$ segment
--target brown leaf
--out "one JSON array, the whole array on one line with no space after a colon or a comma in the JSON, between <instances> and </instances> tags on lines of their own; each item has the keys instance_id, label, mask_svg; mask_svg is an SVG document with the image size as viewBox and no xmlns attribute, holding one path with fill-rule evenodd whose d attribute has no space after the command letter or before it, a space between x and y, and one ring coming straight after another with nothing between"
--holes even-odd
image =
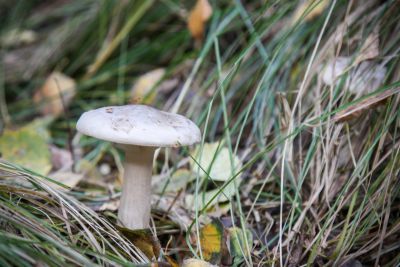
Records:
<instances>
[{"instance_id":1,"label":"brown leaf","mask_svg":"<svg viewBox=\"0 0 400 267\"><path fill-rule=\"evenodd\" d=\"M209 0L197 0L197 2L193 9L191 11L188 20L188 27L193 37L198 40L202 40L204 32L205 24L212 14L212 8L208 1Z\"/></svg>"},{"instance_id":2,"label":"brown leaf","mask_svg":"<svg viewBox=\"0 0 400 267\"><path fill-rule=\"evenodd\" d=\"M76 85L75 80L59 72L53 72L47 79L42 87L38 90L36 92L33 99L36 104L40 106L40 110L43 115L52 115L56 117L63 113L65 108L67 107L76 93Z\"/></svg>"},{"instance_id":3,"label":"brown leaf","mask_svg":"<svg viewBox=\"0 0 400 267\"><path fill-rule=\"evenodd\" d=\"M385 100L391 96L400 92L400 87L396 88L395 88L387 90L378 94L379 95L374 95L370 96L363 100L339 112L334 116L333 120L339 122L347 121L360 116L362 113L380 104Z\"/></svg>"}]
</instances>

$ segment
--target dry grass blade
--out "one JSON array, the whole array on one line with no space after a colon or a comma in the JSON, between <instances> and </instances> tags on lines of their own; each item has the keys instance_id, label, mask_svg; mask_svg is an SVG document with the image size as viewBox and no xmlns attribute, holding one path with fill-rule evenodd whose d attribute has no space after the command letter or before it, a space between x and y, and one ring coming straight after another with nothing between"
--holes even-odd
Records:
<instances>
[{"instance_id":1,"label":"dry grass blade","mask_svg":"<svg viewBox=\"0 0 400 267\"><path fill-rule=\"evenodd\" d=\"M343 110L339 111L333 118L334 121L339 122L347 121L358 117L363 113L373 108L378 105L382 104L383 101L392 96L400 92L400 87L397 88L389 89L378 94L376 94L372 95L353 105L348 107Z\"/></svg>"}]
</instances>

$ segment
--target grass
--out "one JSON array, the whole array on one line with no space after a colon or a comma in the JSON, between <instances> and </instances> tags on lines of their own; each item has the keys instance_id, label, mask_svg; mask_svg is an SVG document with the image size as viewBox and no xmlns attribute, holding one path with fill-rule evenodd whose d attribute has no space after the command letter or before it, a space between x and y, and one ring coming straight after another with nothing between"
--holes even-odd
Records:
<instances>
[{"instance_id":1,"label":"grass","mask_svg":"<svg viewBox=\"0 0 400 267\"><path fill-rule=\"evenodd\" d=\"M153 106L187 115L202 128L203 138L200 149L208 142L218 142L229 151L231 163L238 156L244 165L238 170L232 169L230 178L222 185L200 174L202 166L191 174L193 179L179 195L173 195L174 207L191 219L186 229L172 217L170 208L154 207L155 229L160 239L163 253L179 261L186 257L204 258L199 236L204 222L217 208L210 205L193 211L184 206L184 197L192 193L199 202L210 187L219 189L216 199L230 183L236 186L231 202L217 204L220 208L227 204L227 210L219 214L219 219L252 232L244 236L252 244L242 246L241 264L266 266L337 265L358 261L366 265L394 266L400 263L399 176L400 167L399 144L399 95L392 96L381 106L369 109L354 119L338 122L334 120L335 114L358 103L367 96L351 94L346 86L345 78L351 75L351 68L332 86L324 85L321 76L322 70L328 61L339 56L358 57L369 34L379 27L379 54L371 61L387 68L383 85L374 89L370 96L399 87L399 8L395 1L330 1L322 13L310 19L306 15L317 8L317 0L296 22L292 22L298 1L212 1L214 11L201 45L195 45L186 28L185 19L193 3L170 0L121 2L89 0L55 4L43 12L48 3L39 5L20 0L15 6L8 5L1 13L1 36L13 29L30 29L40 34L40 39L30 45L24 54L20 45L2 47L2 55L13 55L15 60L3 64L1 71L0 101L3 126L12 127L26 123L38 115L38 107L32 103L32 95L51 70L58 70L74 78L78 85L78 93L67 112L51 125L52 143L65 148L73 140L69 133L82 111L103 106L129 103L129 88L141 74L159 67L167 68L164 80L177 79L177 86L168 92L158 91ZM82 137L79 144L92 168L105 161L115 166L111 180L91 182L83 182L72 191L64 193L45 185L46 179L12 163L3 161L0 166L2 180L0 201L2 218L1 237L12 249L0 245L2 265L30 265L39 261L51 266L69 263L77 265L126 265L149 261L134 246L113 227L115 212L93 212L89 207L110 201L105 183L112 183L119 190L117 179L120 156L114 148L99 141ZM202 161L186 149L159 152L155 173L169 180L177 168L187 168L186 160ZM26 179L36 184L34 189L7 183L9 176ZM172 197L166 193L156 197L168 199ZM8 262L9 258L17 258L18 262Z\"/></svg>"},{"instance_id":2,"label":"grass","mask_svg":"<svg viewBox=\"0 0 400 267\"><path fill-rule=\"evenodd\" d=\"M38 176L31 172L6 162L1 162L0 169L3 178L19 179L33 184L35 189L21 187L18 183L3 183L0 190L1 194L1 220L2 230L0 234L1 242L0 251L2 266L30 266L38 262L51 266L62 266L67 264L80 265L128 265L137 264L149 262L146 256L116 230L109 222L81 203L74 198L60 191L55 190L49 185L47 178Z\"/></svg>"}]
</instances>

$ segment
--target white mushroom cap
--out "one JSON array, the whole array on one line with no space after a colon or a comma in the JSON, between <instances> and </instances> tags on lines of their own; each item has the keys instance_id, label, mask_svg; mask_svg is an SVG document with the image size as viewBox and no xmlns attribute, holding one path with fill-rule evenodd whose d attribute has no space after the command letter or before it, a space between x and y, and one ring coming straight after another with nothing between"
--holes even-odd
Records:
<instances>
[{"instance_id":1,"label":"white mushroom cap","mask_svg":"<svg viewBox=\"0 0 400 267\"><path fill-rule=\"evenodd\" d=\"M120 144L157 147L174 147L194 144L199 142L201 138L201 134L199 129L192 121L181 115L161 111L151 107L143 105L128 105L124 106L113 106L100 108L83 113L77 123L77 130L86 135Z\"/></svg>"}]
</instances>

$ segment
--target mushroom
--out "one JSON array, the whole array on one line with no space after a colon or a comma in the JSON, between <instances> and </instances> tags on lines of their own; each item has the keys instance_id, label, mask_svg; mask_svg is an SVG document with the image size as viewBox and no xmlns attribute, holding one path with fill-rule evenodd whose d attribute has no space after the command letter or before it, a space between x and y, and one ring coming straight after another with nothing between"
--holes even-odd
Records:
<instances>
[{"instance_id":1,"label":"mushroom","mask_svg":"<svg viewBox=\"0 0 400 267\"><path fill-rule=\"evenodd\" d=\"M82 114L77 123L76 127L78 131L86 135L100 139L113 142L125 151L124 174L124 179L122 189L122 193L118 215L119 223L123 226L130 229L143 229L149 227L151 204L151 185L152 167L155 149L159 147L176 147L190 145L200 142L201 137L201 133L199 129L192 121L181 115L161 111L151 107L143 105L127 105L123 106L115 106L105 107L89 111Z\"/></svg>"}]
</instances>

